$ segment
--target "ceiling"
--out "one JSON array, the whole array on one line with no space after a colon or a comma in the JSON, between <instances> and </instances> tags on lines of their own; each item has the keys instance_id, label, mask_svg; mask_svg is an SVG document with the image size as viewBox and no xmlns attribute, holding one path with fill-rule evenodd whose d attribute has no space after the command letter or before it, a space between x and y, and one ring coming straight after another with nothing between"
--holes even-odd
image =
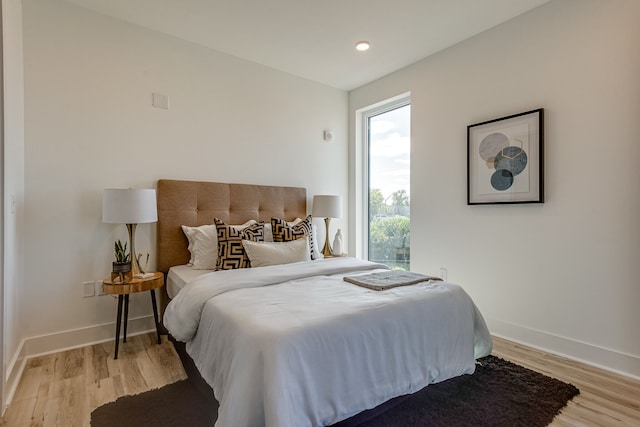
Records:
<instances>
[{"instance_id":1,"label":"ceiling","mask_svg":"<svg viewBox=\"0 0 640 427\"><path fill-rule=\"evenodd\" d=\"M343 90L351 90L422 59L545 3L550 0L272 0L65 0L79 6L226 53ZM369 40L371 47L366 53L355 50L355 43L361 40Z\"/></svg>"}]
</instances>

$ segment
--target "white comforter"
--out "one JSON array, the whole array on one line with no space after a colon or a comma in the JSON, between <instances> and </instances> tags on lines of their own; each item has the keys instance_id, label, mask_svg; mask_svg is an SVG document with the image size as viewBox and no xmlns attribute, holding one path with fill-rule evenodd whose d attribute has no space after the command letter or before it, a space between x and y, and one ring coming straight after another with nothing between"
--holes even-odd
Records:
<instances>
[{"instance_id":1,"label":"white comforter","mask_svg":"<svg viewBox=\"0 0 640 427\"><path fill-rule=\"evenodd\" d=\"M350 258L341 258L267 267L210 273L196 279L184 288L168 306L164 318L164 324L175 338L187 342L187 349L203 377L212 387L220 405L216 426L248 426L293 427L330 425L397 396L415 392L428 385L453 377L474 372L474 359L491 353L491 339L483 319L470 298L459 286L442 282L427 282L375 292L343 281L342 276L375 271L386 266Z\"/></svg>"}]
</instances>

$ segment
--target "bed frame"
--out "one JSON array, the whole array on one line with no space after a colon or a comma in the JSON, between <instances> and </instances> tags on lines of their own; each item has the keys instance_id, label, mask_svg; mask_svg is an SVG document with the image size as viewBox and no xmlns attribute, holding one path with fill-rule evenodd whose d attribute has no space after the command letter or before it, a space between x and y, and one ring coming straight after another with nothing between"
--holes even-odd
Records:
<instances>
[{"instance_id":1,"label":"bed frame","mask_svg":"<svg viewBox=\"0 0 640 427\"><path fill-rule=\"evenodd\" d=\"M305 188L193 181L160 179L157 183L157 208L158 212L157 233L157 254L158 258L157 269L166 275L172 266L187 264L190 258L187 239L181 229L181 225L198 226L213 223L214 216L229 224L241 224L251 219L267 221L274 217L292 220L299 217L304 218L307 214L307 197ZM163 291L160 298L162 313L168 302L167 291Z\"/></svg>"},{"instance_id":2,"label":"bed frame","mask_svg":"<svg viewBox=\"0 0 640 427\"><path fill-rule=\"evenodd\" d=\"M186 264L189 260L188 243L180 225L197 226L212 223L215 216L230 224L240 224L252 219L270 221L272 216L291 220L299 217L304 218L307 214L307 204L306 189L298 187L285 187L160 179L157 183L157 196L158 218L157 228L158 270L166 274L171 266ZM186 352L184 343L179 342L170 337L183 363L189 379L205 398L210 400L212 405L217 404L212 390L200 375L193 361ZM405 400L409 396L400 396L334 425L334 427L353 427L382 413ZM169 301L165 291L161 299L162 311Z\"/></svg>"}]
</instances>

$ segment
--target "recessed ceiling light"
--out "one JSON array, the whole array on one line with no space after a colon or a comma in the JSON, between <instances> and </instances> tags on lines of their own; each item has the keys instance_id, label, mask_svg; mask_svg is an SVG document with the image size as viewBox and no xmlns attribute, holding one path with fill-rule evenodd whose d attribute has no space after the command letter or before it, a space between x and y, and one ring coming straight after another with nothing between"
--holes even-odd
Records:
<instances>
[{"instance_id":1,"label":"recessed ceiling light","mask_svg":"<svg viewBox=\"0 0 640 427\"><path fill-rule=\"evenodd\" d=\"M370 45L368 41L358 41L360 42L356 43L356 49L360 51L365 51L369 49Z\"/></svg>"}]
</instances>

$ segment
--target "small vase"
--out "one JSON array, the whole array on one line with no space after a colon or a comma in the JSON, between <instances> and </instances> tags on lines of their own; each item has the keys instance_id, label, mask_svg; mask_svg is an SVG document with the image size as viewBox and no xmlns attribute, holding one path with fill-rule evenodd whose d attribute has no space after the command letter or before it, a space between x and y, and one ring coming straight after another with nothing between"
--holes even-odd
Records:
<instances>
[{"instance_id":1,"label":"small vase","mask_svg":"<svg viewBox=\"0 0 640 427\"><path fill-rule=\"evenodd\" d=\"M131 262L122 263L118 262L112 262L112 267L111 280L113 284L123 284L127 283L131 280L132 276L131 267L132 267Z\"/></svg>"},{"instance_id":2,"label":"small vase","mask_svg":"<svg viewBox=\"0 0 640 427\"><path fill-rule=\"evenodd\" d=\"M112 265L112 272L117 274L122 273L127 273L131 271L131 262L121 263L117 262L113 262Z\"/></svg>"},{"instance_id":3,"label":"small vase","mask_svg":"<svg viewBox=\"0 0 640 427\"><path fill-rule=\"evenodd\" d=\"M342 234L340 229L338 229L334 239L333 245L332 252L333 255L338 256L342 255L343 249Z\"/></svg>"}]
</instances>

